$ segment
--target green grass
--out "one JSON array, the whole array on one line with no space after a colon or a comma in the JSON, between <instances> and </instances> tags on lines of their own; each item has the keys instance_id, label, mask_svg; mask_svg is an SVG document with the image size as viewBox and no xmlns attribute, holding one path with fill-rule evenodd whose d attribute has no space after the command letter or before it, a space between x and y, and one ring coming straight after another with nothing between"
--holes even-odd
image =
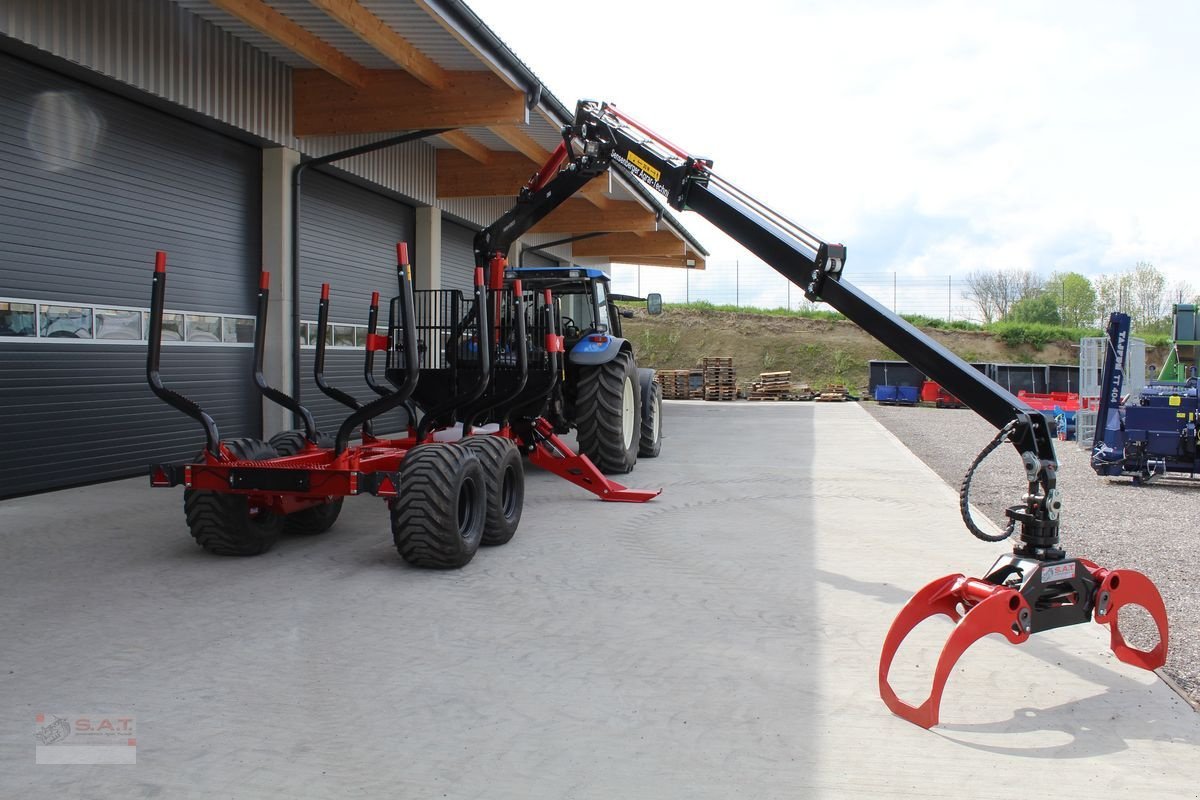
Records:
<instances>
[{"instance_id":1,"label":"green grass","mask_svg":"<svg viewBox=\"0 0 1200 800\"><path fill-rule=\"evenodd\" d=\"M926 329L972 331L989 333L1001 339L1010 347L1027 346L1040 351L1050 342L1059 341L1078 342L1080 338L1104 336L1104 332L1098 328L1078 328L1037 323L999 322L986 325L966 320L949 320L917 314L902 314L902 318L915 326ZM707 301L695 301L687 303L664 303L664 311L685 310L700 312L726 312L761 316L809 319L826 321L845 320L845 315L835 311L820 309L761 308L712 303ZM1134 331L1134 335L1144 339L1149 347L1161 347L1169 344L1170 336L1162 333Z\"/></svg>"}]
</instances>

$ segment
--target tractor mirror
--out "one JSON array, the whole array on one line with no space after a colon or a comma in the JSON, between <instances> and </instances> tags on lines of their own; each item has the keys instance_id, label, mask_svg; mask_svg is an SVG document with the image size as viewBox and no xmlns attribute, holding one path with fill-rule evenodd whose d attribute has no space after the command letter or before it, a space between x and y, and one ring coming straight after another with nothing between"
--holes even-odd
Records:
<instances>
[{"instance_id":1,"label":"tractor mirror","mask_svg":"<svg viewBox=\"0 0 1200 800\"><path fill-rule=\"evenodd\" d=\"M663 313L663 306L662 295L659 293L649 293L647 296L647 313L651 315L658 315Z\"/></svg>"}]
</instances>

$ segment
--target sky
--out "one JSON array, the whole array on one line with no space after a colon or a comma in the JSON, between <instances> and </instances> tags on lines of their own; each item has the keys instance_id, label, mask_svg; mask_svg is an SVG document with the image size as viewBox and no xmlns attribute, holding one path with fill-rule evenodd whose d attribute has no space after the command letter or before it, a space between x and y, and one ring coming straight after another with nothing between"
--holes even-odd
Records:
<instances>
[{"instance_id":1,"label":"sky","mask_svg":"<svg viewBox=\"0 0 1200 800\"><path fill-rule=\"evenodd\" d=\"M1149 260L1175 282L1200 286L1200 64L1200 4L1192 2L949 2L795 1L566 3L547 0L467 0L469 4L568 108L580 97L608 100L695 155L713 158L715 172L825 239L847 244L846 279L891 293L890 284L938 287L939 304L954 305L954 284L973 269L1017 269L1112 274ZM708 274L690 281L726 279L733 266L749 291L785 282L693 212L679 217L709 251Z\"/></svg>"}]
</instances>

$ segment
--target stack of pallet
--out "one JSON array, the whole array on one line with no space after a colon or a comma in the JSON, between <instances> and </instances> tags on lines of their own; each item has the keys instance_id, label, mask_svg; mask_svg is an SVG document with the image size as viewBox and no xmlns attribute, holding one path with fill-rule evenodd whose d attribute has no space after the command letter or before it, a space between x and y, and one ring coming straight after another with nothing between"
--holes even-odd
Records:
<instances>
[{"instance_id":1,"label":"stack of pallet","mask_svg":"<svg viewBox=\"0 0 1200 800\"><path fill-rule=\"evenodd\" d=\"M807 384L796 385L792 383L790 371L761 373L758 381L753 382L747 395L747 399L753 401L801 401L814 399L816 395Z\"/></svg>"},{"instance_id":2,"label":"stack of pallet","mask_svg":"<svg viewBox=\"0 0 1200 800\"><path fill-rule=\"evenodd\" d=\"M656 374L662 387L663 399L701 399L703 395L703 375L701 370L695 369L684 369L680 370L658 370Z\"/></svg>"},{"instance_id":3,"label":"stack of pallet","mask_svg":"<svg viewBox=\"0 0 1200 800\"><path fill-rule=\"evenodd\" d=\"M657 370L656 375L662 389L663 399L688 399L688 370Z\"/></svg>"},{"instance_id":4,"label":"stack of pallet","mask_svg":"<svg viewBox=\"0 0 1200 800\"><path fill-rule=\"evenodd\" d=\"M735 400L737 395L736 376L732 357L706 357L702 359L704 399L711 401L730 401Z\"/></svg>"},{"instance_id":5,"label":"stack of pallet","mask_svg":"<svg viewBox=\"0 0 1200 800\"><path fill-rule=\"evenodd\" d=\"M781 372L772 372L760 373L759 379L751 384L747 399L756 401L789 399L792 392L791 372L786 370Z\"/></svg>"},{"instance_id":6,"label":"stack of pallet","mask_svg":"<svg viewBox=\"0 0 1200 800\"><path fill-rule=\"evenodd\" d=\"M842 402L854 399L845 385L835 384L829 384L816 398L816 402Z\"/></svg>"}]
</instances>

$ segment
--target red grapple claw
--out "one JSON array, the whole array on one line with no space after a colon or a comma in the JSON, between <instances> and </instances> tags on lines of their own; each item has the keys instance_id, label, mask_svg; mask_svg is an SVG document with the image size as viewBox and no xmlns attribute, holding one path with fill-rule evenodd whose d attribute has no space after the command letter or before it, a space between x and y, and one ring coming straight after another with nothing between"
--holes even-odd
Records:
<instances>
[{"instance_id":1,"label":"red grapple claw","mask_svg":"<svg viewBox=\"0 0 1200 800\"><path fill-rule=\"evenodd\" d=\"M953 666L969 646L983 636L993 633L1003 634L1013 643L1023 642L1029 637L1032 612L1026 600L1014 589L955 574L935 580L916 593L903 608L888 630L880 660L878 678L881 698L893 713L923 728L930 728L938 723L941 697ZM900 644L922 621L939 614L950 617L957 624L940 654L935 670L930 695L919 707L901 701L887 681L890 668ZM958 610L960 604L968 610L961 616Z\"/></svg>"},{"instance_id":2,"label":"red grapple claw","mask_svg":"<svg viewBox=\"0 0 1200 800\"><path fill-rule=\"evenodd\" d=\"M1132 570L1107 570L1088 563L1088 567L1100 584L1096 595L1095 622L1110 626L1112 651L1121 662L1148 670L1154 670L1165 664L1168 647L1168 629L1166 612L1163 600L1155 585L1143 574ZM1158 630L1159 642L1151 651L1140 650L1129 645L1119 630L1118 610L1126 605L1137 605L1143 607L1153 619Z\"/></svg>"}]
</instances>

